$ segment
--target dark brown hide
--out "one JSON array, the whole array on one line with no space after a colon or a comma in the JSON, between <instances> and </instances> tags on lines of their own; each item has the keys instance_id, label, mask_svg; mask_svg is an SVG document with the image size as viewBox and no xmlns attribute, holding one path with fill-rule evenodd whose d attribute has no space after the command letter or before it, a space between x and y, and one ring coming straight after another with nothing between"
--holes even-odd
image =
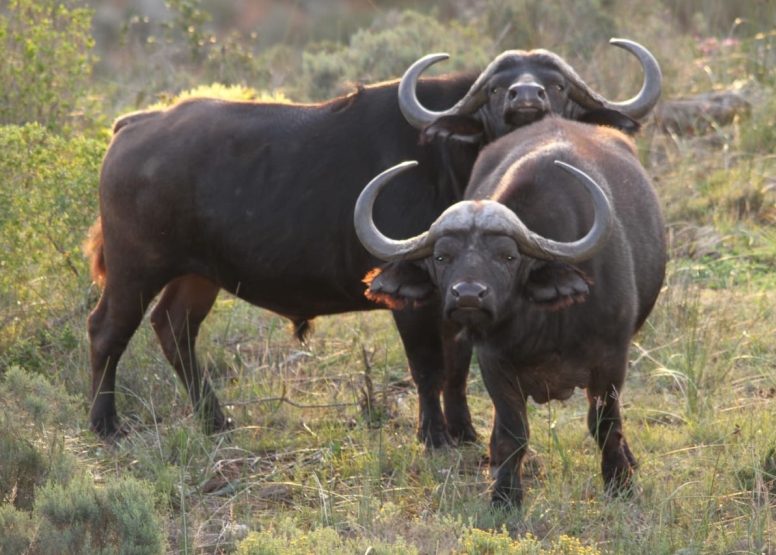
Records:
<instances>
[{"instance_id":1,"label":"dark brown hide","mask_svg":"<svg viewBox=\"0 0 776 555\"><path fill-rule=\"evenodd\" d=\"M117 363L153 299L160 297L150 318L166 356L179 375L209 430L223 430L230 425L195 357L197 332L221 288L247 301L289 318L300 338L310 331L310 322L315 316L384 307L363 296L362 277L380 263L360 246L352 226L353 206L364 184L379 171L407 158L421 161L421 168L401 179L395 192L384 196L375 208L375 219L383 230L399 237L424 230L444 209L460 199L481 143L450 140L419 141L419 132L404 121L397 100L398 81L358 88L353 94L315 105L233 102L204 99L186 100L166 110L133 113L118 119L114 126L115 134L103 163L100 180L100 218L92 231L91 252L95 281L104 282L103 296L89 319L93 403L90 418L92 425L103 437L121 433L114 398ZM432 447L477 439L466 402L466 382L472 350L470 341L451 325L442 323L439 295L429 286L418 290L429 296L424 305L393 313L419 394L418 437ZM420 80L418 100L433 110L447 109L468 92L476 76L457 75ZM617 122L625 117L611 110L604 117ZM547 68L534 67L538 76Z\"/></svg>"},{"instance_id":2,"label":"dark brown hide","mask_svg":"<svg viewBox=\"0 0 776 555\"><path fill-rule=\"evenodd\" d=\"M531 231L554 241L573 242L588 233L594 218L591 198L576 179L555 165L556 160L567 163L590 176L610 200L614 218L609 238L600 252L581 262L571 264L524 255L511 237L495 234L486 227L443 226L443 214L433 226L454 231L434 239L433 253L424 259L394 261L370 276L370 292L411 301L412 293L423 288L416 269L424 266L430 285L437 288L443 300L443 317L463 327L474 341L484 381L496 407L490 446L491 462L496 475L493 503L520 506L523 497L520 470L529 436L526 402L529 396L539 403L568 398L576 388L585 388L589 402L588 427L602 451L602 475L609 491L627 493L636 463L622 431L620 399L626 375L630 342L653 308L663 282L666 260L663 219L657 196L629 138L618 131L552 117L517 130L492 143L481 152L464 195L475 213L480 201L495 201L508 207ZM403 282L407 267L412 267L413 287L405 288Z\"/></svg>"}]
</instances>

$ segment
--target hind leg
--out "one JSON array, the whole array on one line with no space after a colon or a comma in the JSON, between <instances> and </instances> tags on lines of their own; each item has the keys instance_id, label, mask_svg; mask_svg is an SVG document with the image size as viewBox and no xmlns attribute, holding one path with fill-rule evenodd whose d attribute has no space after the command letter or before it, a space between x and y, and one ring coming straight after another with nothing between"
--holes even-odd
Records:
<instances>
[{"instance_id":1,"label":"hind leg","mask_svg":"<svg viewBox=\"0 0 776 555\"><path fill-rule=\"evenodd\" d=\"M92 405L90 415L91 428L104 438L122 435L115 406L115 385L117 364L129 341L139 325L150 302L161 288L146 284L117 282L117 280L109 279L97 306L88 318L88 332L90 339Z\"/></svg>"},{"instance_id":2,"label":"hind leg","mask_svg":"<svg viewBox=\"0 0 776 555\"><path fill-rule=\"evenodd\" d=\"M224 431L230 427L231 421L225 417L209 380L203 375L195 353L196 339L202 322L212 308L220 288L210 280L194 275L186 275L173 280L164 289L159 301L152 311L150 319L166 357L173 366L177 374L184 384L195 411L202 419L206 430L210 433Z\"/></svg>"}]
</instances>

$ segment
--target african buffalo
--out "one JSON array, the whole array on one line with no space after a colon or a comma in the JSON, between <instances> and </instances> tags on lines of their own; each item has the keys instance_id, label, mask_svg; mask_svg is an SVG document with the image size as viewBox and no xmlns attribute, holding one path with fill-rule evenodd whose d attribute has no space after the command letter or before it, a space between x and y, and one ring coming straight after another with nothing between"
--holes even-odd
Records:
<instances>
[{"instance_id":1,"label":"african buffalo","mask_svg":"<svg viewBox=\"0 0 776 555\"><path fill-rule=\"evenodd\" d=\"M375 218L382 228L395 235L417 234L460 197L481 145L477 141L429 138L420 145L418 132L402 116L398 99L399 81L364 87L327 103L308 105L190 99L165 110L137 112L118 119L100 174L100 215L89 241L93 277L105 286L100 301L87 321L91 343L92 427L104 437L120 433L114 398L117 363L153 299L162 293L149 318L167 358L174 367L209 430L223 430L230 425L197 361L194 348L198 330L221 289L291 319L301 339L308 330L310 320L319 315L383 308L363 296L361 277L379 263L359 243L352 226L352 210L363 185L383 168L405 159L419 159L423 169L403 179L405 186L376 205ZM472 350L469 342L457 339L456 326L443 324L433 301L417 310L393 313L419 394L419 438L433 447L476 438L466 401L466 382ZM626 41L615 43L634 54L644 66L645 84L640 94L623 105L607 103L585 85L559 57L545 53L512 53L522 72L511 76L529 75L541 85L546 74L566 78L573 93L551 110L581 119L639 118L657 102L661 80L656 61L643 47ZM420 102L436 110L451 106L461 98L480 97L482 77L457 75L420 80L410 75L413 103L417 86ZM499 113L487 114L488 128L502 129ZM469 100L460 116L471 119ZM489 68L490 79L501 75ZM474 118L487 115L481 109Z\"/></svg>"},{"instance_id":2,"label":"african buffalo","mask_svg":"<svg viewBox=\"0 0 776 555\"><path fill-rule=\"evenodd\" d=\"M447 209L425 232L407 240L391 240L380 232L371 217L372 205L381 188L393 177L416 164L406 163L393 167L370 182L358 200L354 218L359 238L372 255L391 262L367 277L369 297L397 309L404 304L419 305L428 298L442 297L442 319L459 324L475 344L484 382L496 408L490 445L490 457L496 480L492 503L519 506L522 500L520 471L529 436L526 403L529 395L538 403L569 398L576 387L585 388L589 404L588 427L602 451L602 473L608 491L626 492L636 463L622 431L619 401L625 379L631 340L651 311L663 283L666 260L663 219L658 199L630 138L615 129L550 117L509 133L483 149L475 165L463 200Z\"/></svg>"}]
</instances>

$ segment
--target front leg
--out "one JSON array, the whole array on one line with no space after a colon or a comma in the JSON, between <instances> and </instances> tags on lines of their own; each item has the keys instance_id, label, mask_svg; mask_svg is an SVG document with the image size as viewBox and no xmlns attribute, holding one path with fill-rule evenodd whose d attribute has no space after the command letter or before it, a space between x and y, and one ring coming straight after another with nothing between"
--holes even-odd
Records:
<instances>
[{"instance_id":1,"label":"front leg","mask_svg":"<svg viewBox=\"0 0 776 555\"><path fill-rule=\"evenodd\" d=\"M423 307L392 311L406 353L411 374L418 390L419 407L417 435L419 440L427 446L433 448L449 446L455 444L449 432L440 401L440 396L445 380L445 366L440 317L441 311L437 303L431 302Z\"/></svg>"},{"instance_id":2,"label":"front leg","mask_svg":"<svg viewBox=\"0 0 776 555\"><path fill-rule=\"evenodd\" d=\"M522 463L527 451L529 436L529 429L526 406L526 400L520 391L516 371L506 364L488 360L480 354L480 363L483 379L494 404L494 423L490 443L490 458L491 472L496 479L491 502L493 506L520 509L523 497L521 474Z\"/></svg>"},{"instance_id":3,"label":"front leg","mask_svg":"<svg viewBox=\"0 0 776 555\"><path fill-rule=\"evenodd\" d=\"M459 325L453 322L445 322L443 334L445 369L445 379L442 393L444 404L444 413L451 436L459 442L473 443L477 442L477 434L473 426L467 400L467 385L473 348L471 341L462 331Z\"/></svg>"},{"instance_id":4,"label":"front leg","mask_svg":"<svg viewBox=\"0 0 776 555\"><path fill-rule=\"evenodd\" d=\"M620 396L624 380L627 357L608 367L599 368L594 371L590 385L587 389L587 396L589 404L588 419L588 428L601 450L602 461L601 465L602 475L608 493L615 495L628 495L632 488L632 476L638 464L629 447L622 429L622 423L620 411Z\"/></svg>"}]
</instances>

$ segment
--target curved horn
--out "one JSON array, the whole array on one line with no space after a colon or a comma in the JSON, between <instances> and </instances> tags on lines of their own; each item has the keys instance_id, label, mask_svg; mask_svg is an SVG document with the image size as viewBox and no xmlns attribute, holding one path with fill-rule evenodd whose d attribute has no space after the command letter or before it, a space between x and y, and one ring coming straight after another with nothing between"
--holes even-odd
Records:
<instances>
[{"instance_id":1,"label":"curved horn","mask_svg":"<svg viewBox=\"0 0 776 555\"><path fill-rule=\"evenodd\" d=\"M637 43L624 39L611 39L610 43L626 50L638 58L642 66L645 78L640 92L631 99L621 102L611 102L591 89L563 59L552 53L545 51L541 51L543 55L553 57L556 64L565 77L572 85L572 91L570 95L578 104L586 108L606 108L616 110L636 120L643 118L651 111L658 102L662 89L662 74L658 62L648 50Z\"/></svg>"},{"instance_id":2,"label":"curved horn","mask_svg":"<svg viewBox=\"0 0 776 555\"><path fill-rule=\"evenodd\" d=\"M539 259L562 261L572 263L580 262L591 258L603 248L610 234L613 221L613 215L610 203L606 195L599 185L588 175L579 169L556 159L555 164L578 179L585 187L592 197L594 206L595 218L593 225L584 237L576 241L567 243L554 241L531 232L518 218L512 234L519 247L524 253Z\"/></svg>"},{"instance_id":3,"label":"curved horn","mask_svg":"<svg viewBox=\"0 0 776 555\"><path fill-rule=\"evenodd\" d=\"M619 111L636 120L643 118L655 107L660 97L662 89L662 73L655 57L643 46L630 40L613 38L609 42L613 45L624 49L638 58L644 72L644 82L638 94L629 100L621 102L607 102L605 106Z\"/></svg>"},{"instance_id":4,"label":"curved horn","mask_svg":"<svg viewBox=\"0 0 776 555\"><path fill-rule=\"evenodd\" d=\"M421 129L440 118L448 115L467 114L474 112L487 101L487 96L482 89L494 72L498 64L503 59L503 54L498 56L480 75L464 97L448 110L438 112L430 110L421 105L416 93L417 83L419 76L432 65L442 60L448 59L449 55L445 53L439 53L426 55L414 63L403 75L398 90L399 103L401 111L409 123L415 127Z\"/></svg>"},{"instance_id":5,"label":"curved horn","mask_svg":"<svg viewBox=\"0 0 776 555\"><path fill-rule=\"evenodd\" d=\"M397 175L419 164L415 161L406 161L384 171L370 181L361 193L356 203L354 213L354 223L357 236L365 248L373 255L381 260L390 261L409 258L421 258L431 254L433 247L433 243L429 246L427 241L428 231L407 240L394 240L387 237L378 230L374 222L372 215L375 200L384 186Z\"/></svg>"}]
</instances>

